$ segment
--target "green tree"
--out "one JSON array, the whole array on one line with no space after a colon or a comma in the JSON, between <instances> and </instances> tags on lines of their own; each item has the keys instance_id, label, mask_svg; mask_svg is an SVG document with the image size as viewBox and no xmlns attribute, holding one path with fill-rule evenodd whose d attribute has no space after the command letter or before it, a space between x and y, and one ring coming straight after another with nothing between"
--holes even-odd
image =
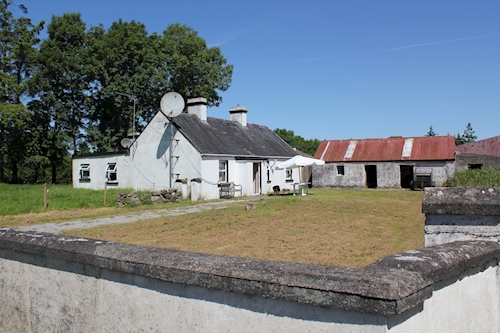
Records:
<instances>
[{"instance_id":1,"label":"green tree","mask_svg":"<svg viewBox=\"0 0 500 333\"><path fill-rule=\"evenodd\" d=\"M219 48L206 46L206 42L191 28L180 24L172 24L161 35L153 34L149 36L144 25L133 21L129 23L121 21L114 22L107 32L100 27L91 28L92 41L89 45L94 56L94 67L96 81L99 88L96 98L96 107L90 121L88 131L93 151L113 151L120 147L118 142L133 129L140 131L146 123L150 121L159 108L161 98L167 91L177 91L186 98L197 97L205 97L210 105L219 105L222 99L218 92L227 90L230 85L233 66L226 64L226 60L222 55ZM136 108L134 120L134 103Z\"/></svg>"},{"instance_id":2,"label":"green tree","mask_svg":"<svg viewBox=\"0 0 500 333\"><path fill-rule=\"evenodd\" d=\"M205 97L209 106L218 106L222 100L219 91L225 91L229 88L232 81L232 77L233 65L229 65L218 47L207 47L205 40L199 36L195 30L185 25L176 23L168 26L161 38L157 39L155 48L158 52L160 68L159 74L163 77L168 78L169 88L180 93L186 98Z\"/></svg>"},{"instance_id":3,"label":"green tree","mask_svg":"<svg viewBox=\"0 0 500 333\"><path fill-rule=\"evenodd\" d=\"M434 130L432 126L433 125L431 125L428 132L427 132L426 136L436 136L437 134Z\"/></svg>"},{"instance_id":4,"label":"green tree","mask_svg":"<svg viewBox=\"0 0 500 333\"><path fill-rule=\"evenodd\" d=\"M474 133L476 132L473 130L470 122L469 121L463 133L463 135L462 137L464 141L464 143L469 143L474 142L477 138Z\"/></svg>"},{"instance_id":5,"label":"green tree","mask_svg":"<svg viewBox=\"0 0 500 333\"><path fill-rule=\"evenodd\" d=\"M300 136L295 135L294 131L283 129L278 128L273 131L292 147L297 149L314 157L316 151L319 146L320 142L318 139L311 139L307 140Z\"/></svg>"},{"instance_id":6,"label":"green tree","mask_svg":"<svg viewBox=\"0 0 500 333\"><path fill-rule=\"evenodd\" d=\"M25 157L25 146L28 135L25 135L29 128L26 124L30 117L22 102L27 93L32 73L36 65L37 55L36 45L40 42L38 36L43 27L43 21L37 25L33 25L30 19L23 17L15 18L10 8L14 2L6 0L1 0L0 5L0 181L5 181L5 166L9 166L12 182L18 182L18 167ZM18 6L23 13L27 13L27 8L22 5Z\"/></svg>"}]
</instances>

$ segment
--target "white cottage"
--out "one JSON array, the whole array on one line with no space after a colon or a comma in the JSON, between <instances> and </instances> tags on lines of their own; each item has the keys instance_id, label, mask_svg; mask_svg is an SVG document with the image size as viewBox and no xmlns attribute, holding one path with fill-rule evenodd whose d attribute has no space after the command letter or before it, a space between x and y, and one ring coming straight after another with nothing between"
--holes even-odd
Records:
<instances>
[{"instance_id":1,"label":"white cottage","mask_svg":"<svg viewBox=\"0 0 500 333\"><path fill-rule=\"evenodd\" d=\"M221 185L234 184L236 189L235 195L245 195L266 194L272 192L275 185L283 189L291 189L294 182L299 182L299 170L275 170L275 165L296 155L295 151L284 141L266 126L247 123L247 111L245 107L230 108L230 120L207 117L207 102L205 98L188 99L188 112L181 114L174 118L168 118L160 110L127 150L115 153L95 154L73 156L73 187L78 188L103 189L105 186L141 190L160 190L175 187L182 187L184 197L191 196L192 200L220 198L221 192Z\"/></svg>"}]
</instances>

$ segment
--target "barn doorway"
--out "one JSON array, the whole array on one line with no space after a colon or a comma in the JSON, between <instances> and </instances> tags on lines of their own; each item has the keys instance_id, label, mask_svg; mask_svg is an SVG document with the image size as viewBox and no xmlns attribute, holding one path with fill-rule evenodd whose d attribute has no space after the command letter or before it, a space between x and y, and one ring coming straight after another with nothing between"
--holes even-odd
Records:
<instances>
[{"instance_id":1,"label":"barn doorway","mask_svg":"<svg viewBox=\"0 0 500 333\"><path fill-rule=\"evenodd\" d=\"M366 180L366 184L367 188L377 188L377 169L376 165L365 165Z\"/></svg>"},{"instance_id":2,"label":"barn doorway","mask_svg":"<svg viewBox=\"0 0 500 333\"><path fill-rule=\"evenodd\" d=\"M256 194L260 194L260 163L253 163L253 181L254 193Z\"/></svg>"},{"instance_id":3,"label":"barn doorway","mask_svg":"<svg viewBox=\"0 0 500 333\"><path fill-rule=\"evenodd\" d=\"M411 188L414 176L413 167L412 165L400 165L401 186L401 188Z\"/></svg>"}]
</instances>

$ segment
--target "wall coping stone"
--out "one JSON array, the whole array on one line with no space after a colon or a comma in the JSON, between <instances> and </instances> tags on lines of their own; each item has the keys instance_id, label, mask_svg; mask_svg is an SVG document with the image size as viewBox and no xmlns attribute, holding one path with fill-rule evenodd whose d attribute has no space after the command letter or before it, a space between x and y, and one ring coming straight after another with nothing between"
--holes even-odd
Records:
<instances>
[{"instance_id":1,"label":"wall coping stone","mask_svg":"<svg viewBox=\"0 0 500 333\"><path fill-rule=\"evenodd\" d=\"M457 187L453 188L426 188L424 194L422 206L422 212L426 214L453 215L495 216L500 216L500 188L486 188L464 187Z\"/></svg>"},{"instance_id":2,"label":"wall coping stone","mask_svg":"<svg viewBox=\"0 0 500 333\"><path fill-rule=\"evenodd\" d=\"M92 266L98 269L86 269L87 274L101 279L101 270L108 270L143 276L163 281L308 304L316 306L387 315L399 314L420 304L432 296L433 286L437 282L458 277L463 273L472 269L483 269L498 264L500 256L500 243L485 241L467 241L448 243L388 256L361 269L338 266L329 266L221 256L126 244L36 232L24 232L14 229L0 228L0 257L14 260L19 253ZM40 266L45 260L36 261Z\"/></svg>"}]
</instances>

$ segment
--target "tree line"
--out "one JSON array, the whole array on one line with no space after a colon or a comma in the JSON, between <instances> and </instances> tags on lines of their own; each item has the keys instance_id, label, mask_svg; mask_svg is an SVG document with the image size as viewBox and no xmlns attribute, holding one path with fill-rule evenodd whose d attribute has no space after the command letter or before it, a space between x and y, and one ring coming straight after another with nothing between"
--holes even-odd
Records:
<instances>
[{"instance_id":1,"label":"tree line","mask_svg":"<svg viewBox=\"0 0 500 333\"><path fill-rule=\"evenodd\" d=\"M42 41L39 36L45 27L45 21L35 24L27 17L14 17L12 0L0 0L0 182L58 182L71 180L71 154L115 151L120 148L119 143L130 131L141 131L158 110L161 98L168 91L178 91L184 98L201 97L207 98L209 106L218 106L222 100L219 94L230 87L233 68L217 47L209 47L196 31L185 25L177 23L171 24L161 33L148 33L144 24L119 20L106 29L102 25L88 27L78 13L69 13L53 17L47 26L47 38ZM20 4L21 14L27 14L27 8Z\"/></svg>"},{"instance_id":2,"label":"tree line","mask_svg":"<svg viewBox=\"0 0 500 333\"><path fill-rule=\"evenodd\" d=\"M473 130L470 122L469 121L463 133L464 134L457 133L455 136L455 143L457 146L460 145L473 142L477 139L477 136L475 135L475 131ZM427 132L426 136L434 136L438 135L434 130L432 125L431 125L428 132Z\"/></svg>"}]
</instances>

